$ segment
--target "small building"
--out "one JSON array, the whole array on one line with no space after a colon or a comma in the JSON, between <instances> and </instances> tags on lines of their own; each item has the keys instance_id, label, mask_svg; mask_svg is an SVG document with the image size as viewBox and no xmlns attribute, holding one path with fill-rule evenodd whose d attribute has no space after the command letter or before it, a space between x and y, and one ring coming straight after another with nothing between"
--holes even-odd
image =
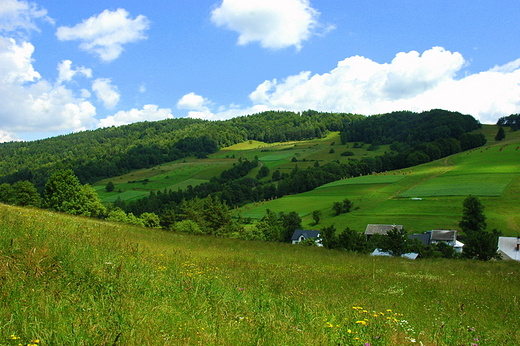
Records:
<instances>
[{"instance_id":1,"label":"small building","mask_svg":"<svg viewBox=\"0 0 520 346\"><path fill-rule=\"evenodd\" d=\"M465 245L457 240L457 230L432 230L421 234L413 234L409 235L409 239L418 239L424 246L428 246L432 244L443 242L453 247L457 253L461 253L463 246Z\"/></svg>"},{"instance_id":2,"label":"small building","mask_svg":"<svg viewBox=\"0 0 520 346\"><path fill-rule=\"evenodd\" d=\"M304 240L311 238L317 239L316 240L316 245L319 246L323 246L321 240L320 236L320 232L315 230L295 230L291 238L292 245L293 244L297 244Z\"/></svg>"},{"instance_id":3,"label":"small building","mask_svg":"<svg viewBox=\"0 0 520 346\"><path fill-rule=\"evenodd\" d=\"M392 224L394 225L376 224L368 224L365 231L365 235L367 240L369 240L371 236L375 234L379 234L386 235L388 231L392 230L393 229L401 230L403 229L403 225L398 225Z\"/></svg>"},{"instance_id":4,"label":"small building","mask_svg":"<svg viewBox=\"0 0 520 346\"><path fill-rule=\"evenodd\" d=\"M520 261L520 237L499 237L498 242L498 251L502 256L503 260L513 260Z\"/></svg>"}]
</instances>

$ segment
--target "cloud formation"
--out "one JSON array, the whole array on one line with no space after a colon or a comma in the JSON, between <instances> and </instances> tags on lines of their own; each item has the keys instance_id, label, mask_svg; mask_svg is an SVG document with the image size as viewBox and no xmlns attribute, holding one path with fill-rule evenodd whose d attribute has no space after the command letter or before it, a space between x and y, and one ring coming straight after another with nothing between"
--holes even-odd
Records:
<instances>
[{"instance_id":1,"label":"cloud formation","mask_svg":"<svg viewBox=\"0 0 520 346\"><path fill-rule=\"evenodd\" d=\"M206 99L201 96L192 92L185 95L177 102L177 109L189 109L188 117L192 118L209 119L213 119L214 115L209 108L210 102Z\"/></svg>"},{"instance_id":2,"label":"cloud formation","mask_svg":"<svg viewBox=\"0 0 520 346\"><path fill-rule=\"evenodd\" d=\"M134 108L129 111L120 111L113 115L100 120L97 127L102 127L119 126L133 123L137 122L148 121L156 121L170 118L174 118L169 108L160 108L156 105L151 104L143 105L143 109L139 110Z\"/></svg>"},{"instance_id":3,"label":"cloud formation","mask_svg":"<svg viewBox=\"0 0 520 346\"><path fill-rule=\"evenodd\" d=\"M299 111L309 109L334 112L349 112L368 115L404 110L421 111L438 108L470 114L484 123L495 123L499 117L520 112L520 59L480 73L458 77L457 75L467 63L460 53L448 51L441 47L434 47L421 53L415 51L398 53L390 63L378 63L362 56L353 56L340 61L330 72L312 75L308 70L281 80L267 80L260 84L249 96L254 106L240 109L236 107L222 107L213 114L208 106L206 112L210 114L212 119L223 119L269 109ZM209 105L210 101L206 100L205 104ZM204 98L198 95L199 100Z\"/></svg>"},{"instance_id":4,"label":"cloud formation","mask_svg":"<svg viewBox=\"0 0 520 346\"><path fill-rule=\"evenodd\" d=\"M30 3L26 1L8 0L2 0L0 8L0 32L11 32L21 29L26 32L33 31L39 31L35 23L35 19L42 19L53 24L53 20L47 16L47 11L44 9L39 9L35 3Z\"/></svg>"},{"instance_id":5,"label":"cloud formation","mask_svg":"<svg viewBox=\"0 0 520 346\"><path fill-rule=\"evenodd\" d=\"M120 99L120 95L116 87L111 84L111 79L107 78L97 78L92 84L92 89L95 94L99 100L103 102L104 106L109 109L114 108L118 103Z\"/></svg>"},{"instance_id":6,"label":"cloud formation","mask_svg":"<svg viewBox=\"0 0 520 346\"><path fill-rule=\"evenodd\" d=\"M124 9L120 8L114 11L105 10L98 15L93 16L72 27L68 27L62 26L58 28L56 34L59 40L64 41L75 40L79 40L81 49L93 54L98 55L101 60L108 62L113 60L119 57L123 50L123 45L129 43L147 38L144 33L149 27L150 23L146 16L140 15L133 19L129 18L130 14Z\"/></svg>"},{"instance_id":7,"label":"cloud formation","mask_svg":"<svg viewBox=\"0 0 520 346\"><path fill-rule=\"evenodd\" d=\"M259 42L263 48L280 49L293 46L300 50L302 42L309 39L319 26L318 21L319 12L311 7L308 0L223 0L219 7L212 10L211 19L214 24L239 33L238 44L243 45L253 42Z\"/></svg>"},{"instance_id":8,"label":"cloud formation","mask_svg":"<svg viewBox=\"0 0 520 346\"><path fill-rule=\"evenodd\" d=\"M72 69L72 60L64 60L59 63L57 68L59 73L57 82L59 83L63 82L67 82L71 81L74 76L78 75L82 75L88 78L92 78L92 72L91 68L79 67L75 69Z\"/></svg>"},{"instance_id":9,"label":"cloud formation","mask_svg":"<svg viewBox=\"0 0 520 346\"><path fill-rule=\"evenodd\" d=\"M83 98L76 97L73 92L59 83L53 84L42 78L32 65L32 55L34 51L34 46L28 42L17 43L14 39L0 36L0 88L0 123L2 127L2 140L6 138L10 140L18 138L12 132L36 132L77 131L93 127L96 111L95 107ZM61 78L68 78L67 72ZM62 66L62 72L68 68Z\"/></svg>"}]
</instances>

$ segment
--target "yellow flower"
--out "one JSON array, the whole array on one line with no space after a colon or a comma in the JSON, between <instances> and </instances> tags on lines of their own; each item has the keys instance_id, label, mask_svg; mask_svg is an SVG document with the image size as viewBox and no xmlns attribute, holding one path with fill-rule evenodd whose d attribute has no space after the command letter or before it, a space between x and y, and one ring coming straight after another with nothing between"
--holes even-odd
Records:
<instances>
[{"instance_id":1,"label":"yellow flower","mask_svg":"<svg viewBox=\"0 0 520 346\"><path fill-rule=\"evenodd\" d=\"M360 307L355 307L357 306L353 307L352 308L352 309L357 310L361 310L364 308Z\"/></svg>"},{"instance_id":2,"label":"yellow flower","mask_svg":"<svg viewBox=\"0 0 520 346\"><path fill-rule=\"evenodd\" d=\"M368 323L364 320L359 320L361 321L356 321L356 324L366 325Z\"/></svg>"}]
</instances>

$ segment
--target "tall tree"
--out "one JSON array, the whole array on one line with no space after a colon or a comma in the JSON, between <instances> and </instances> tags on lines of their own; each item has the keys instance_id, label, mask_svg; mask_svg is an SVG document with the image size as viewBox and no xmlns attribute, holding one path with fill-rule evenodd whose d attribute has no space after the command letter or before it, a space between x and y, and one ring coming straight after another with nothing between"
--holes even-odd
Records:
<instances>
[{"instance_id":1,"label":"tall tree","mask_svg":"<svg viewBox=\"0 0 520 346\"><path fill-rule=\"evenodd\" d=\"M495 137L495 141L501 141L506 138L505 132L502 126L501 126L498 131Z\"/></svg>"},{"instance_id":2,"label":"tall tree","mask_svg":"<svg viewBox=\"0 0 520 346\"><path fill-rule=\"evenodd\" d=\"M103 215L106 211L93 188L89 185L81 185L77 177L71 169L66 170L60 170L54 173L49 179L45 185L43 201L43 206L50 209L71 214L97 217Z\"/></svg>"},{"instance_id":3,"label":"tall tree","mask_svg":"<svg viewBox=\"0 0 520 346\"><path fill-rule=\"evenodd\" d=\"M459 223L459 227L467 234L483 231L487 228L486 220L486 216L484 214L484 207L481 203L477 196L470 195L464 200L463 205L462 219Z\"/></svg>"},{"instance_id":4,"label":"tall tree","mask_svg":"<svg viewBox=\"0 0 520 346\"><path fill-rule=\"evenodd\" d=\"M29 181L19 181L14 183L12 187L13 193L14 204L22 206L28 206L28 205L36 207L40 207L41 198L34 185L34 184Z\"/></svg>"},{"instance_id":5,"label":"tall tree","mask_svg":"<svg viewBox=\"0 0 520 346\"><path fill-rule=\"evenodd\" d=\"M459 223L459 225L466 235L466 240L463 249L463 257L484 260L488 260L501 257L497 254L498 244L498 239L501 233L495 229L490 232L486 230L486 217L483 212L484 207L476 196L468 196L463 203L463 212L462 219Z\"/></svg>"}]
</instances>

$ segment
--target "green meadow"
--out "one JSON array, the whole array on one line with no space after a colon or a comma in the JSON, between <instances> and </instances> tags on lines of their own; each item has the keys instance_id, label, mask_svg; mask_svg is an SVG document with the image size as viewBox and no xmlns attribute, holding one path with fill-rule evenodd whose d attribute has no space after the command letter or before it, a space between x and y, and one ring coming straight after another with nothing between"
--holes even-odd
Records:
<instances>
[{"instance_id":1,"label":"green meadow","mask_svg":"<svg viewBox=\"0 0 520 346\"><path fill-rule=\"evenodd\" d=\"M318 229L326 226L333 225L340 230L348 227L363 232L368 224L402 224L408 231L421 232L433 229L457 229L462 213L462 201L469 195L478 195L484 205L489 229L499 229L504 235L517 236L520 229L520 139L518 133L508 133L505 141L497 142L492 138L496 132L497 126L484 126L483 132L488 136L488 146L461 153L433 162L403 170L341 180L320 187L312 191L297 195L286 196L280 199L243 207L241 216L259 219L269 209L275 211L297 211L304 221L304 227ZM355 208L350 213L335 216L331 205L346 198L353 200ZM323 218L319 225L315 225L311 215L313 210L322 210Z\"/></svg>"},{"instance_id":2,"label":"green meadow","mask_svg":"<svg viewBox=\"0 0 520 346\"><path fill-rule=\"evenodd\" d=\"M362 346L411 345L440 346L463 345L516 345L520 339L519 296L520 264L514 261L424 260L413 261L401 258L373 257L318 248L276 243L247 241L203 236L193 236L152 229L147 229L31 209L0 205L0 345L357 345Z\"/></svg>"},{"instance_id":3,"label":"green meadow","mask_svg":"<svg viewBox=\"0 0 520 346\"><path fill-rule=\"evenodd\" d=\"M491 125L484 125L482 131L489 141L486 146L458 154L422 165L401 170L336 181L305 193L247 205L238 209L241 216L259 220L267 209L278 212L296 211L303 219L303 227L318 229L332 224L339 230L348 227L362 232L369 223L402 224L408 231L421 232L432 229L457 229L462 214L462 201L470 194L479 196L484 205L489 229L495 228L510 236L517 236L520 229L520 136L517 132L506 132L506 139L500 142L493 140L499 127ZM369 151L366 144L359 148L354 148L354 142L341 146L339 133L333 132L324 138L306 141L277 143L265 143L257 141L246 141L221 150L205 159L190 158L131 173L96 183L94 187L104 202L112 202L119 198L126 201L139 198L157 190L171 189L176 190L200 184L228 169L241 158L252 160L257 158L273 172L278 169L288 174L296 165L302 170L317 163L323 164L335 160L344 161L349 159L340 153L348 150L354 152L354 159L363 157L380 155L389 150L387 146L381 146L377 151ZM354 211L335 217L331 205L346 198L354 201ZM323 218L319 225L315 225L311 215L314 210L322 210ZM105 185L111 180L116 186L113 192L105 192ZM254 177L258 173L258 168L252 171L249 176ZM270 180L270 175L262 180Z\"/></svg>"}]
</instances>

